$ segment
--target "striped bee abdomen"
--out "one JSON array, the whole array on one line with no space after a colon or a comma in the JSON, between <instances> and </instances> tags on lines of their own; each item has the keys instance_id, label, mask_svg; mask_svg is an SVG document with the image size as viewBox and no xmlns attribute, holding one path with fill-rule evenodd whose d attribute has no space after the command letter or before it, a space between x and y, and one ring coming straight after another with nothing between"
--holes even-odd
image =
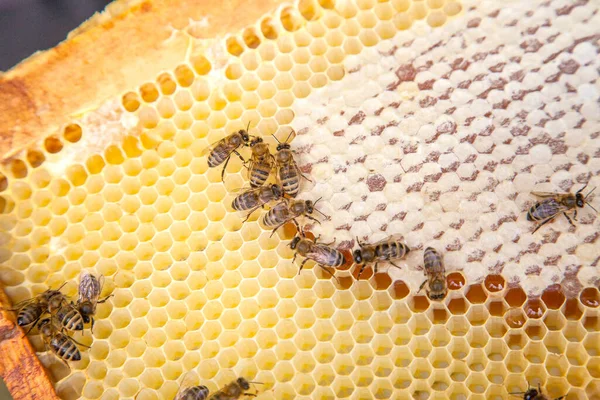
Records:
<instances>
[{"instance_id":1,"label":"striped bee abdomen","mask_svg":"<svg viewBox=\"0 0 600 400\"><path fill-rule=\"evenodd\" d=\"M283 165L279 170L279 178L284 191L288 196L294 197L298 194L299 190L300 182L300 176L298 172L297 167L293 164Z\"/></svg>"},{"instance_id":2,"label":"striped bee abdomen","mask_svg":"<svg viewBox=\"0 0 600 400\"><path fill-rule=\"evenodd\" d=\"M401 258L405 256L410 250L405 244L398 242L390 242L386 243L382 243L376 247L376 257L382 260L388 260L392 259Z\"/></svg>"},{"instance_id":3,"label":"striped bee abdomen","mask_svg":"<svg viewBox=\"0 0 600 400\"><path fill-rule=\"evenodd\" d=\"M426 270L437 271L442 270L443 266L442 265L442 260L440 254L434 249L429 247L424 250L424 265Z\"/></svg>"},{"instance_id":4,"label":"striped bee abdomen","mask_svg":"<svg viewBox=\"0 0 600 400\"><path fill-rule=\"evenodd\" d=\"M209 154L208 159L208 163L209 167L215 167L221 164L229 157L229 153L223 145L219 145Z\"/></svg>"},{"instance_id":5,"label":"striped bee abdomen","mask_svg":"<svg viewBox=\"0 0 600 400\"><path fill-rule=\"evenodd\" d=\"M260 187L265 183L269 176L272 168L271 164L265 163L255 163L250 171L250 183L251 187Z\"/></svg>"},{"instance_id":6,"label":"striped bee abdomen","mask_svg":"<svg viewBox=\"0 0 600 400\"><path fill-rule=\"evenodd\" d=\"M232 203L232 208L238 211L243 211L251 209L255 207L258 201L258 193L254 192L247 192L239 195L235 197Z\"/></svg>"},{"instance_id":7,"label":"striped bee abdomen","mask_svg":"<svg viewBox=\"0 0 600 400\"><path fill-rule=\"evenodd\" d=\"M83 319L81 315L75 307L63 307L57 312L57 317L63 327L69 330L74 331L83 330L84 324Z\"/></svg>"},{"instance_id":8,"label":"striped bee abdomen","mask_svg":"<svg viewBox=\"0 0 600 400\"><path fill-rule=\"evenodd\" d=\"M79 350L73 341L67 336L61 333L56 333L53 337L50 343L51 348L58 356L64 360L69 361L79 361L81 358L81 354Z\"/></svg>"},{"instance_id":9,"label":"striped bee abdomen","mask_svg":"<svg viewBox=\"0 0 600 400\"><path fill-rule=\"evenodd\" d=\"M21 309L18 314L17 318L17 322L19 326L26 326L34 322L41 315L42 311L41 307L34 305L30 305Z\"/></svg>"},{"instance_id":10,"label":"striped bee abdomen","mask_svg":"<svg viewBox=\"0 0 600 400\"><path fill-rule=\"evenodd\" d=\"M280 203L265 214L263 218L263 222L266 227L274 227L279 225L283 223L289 219L289 212L286 207L285 203Z\"/></svg>"}]
</instances>

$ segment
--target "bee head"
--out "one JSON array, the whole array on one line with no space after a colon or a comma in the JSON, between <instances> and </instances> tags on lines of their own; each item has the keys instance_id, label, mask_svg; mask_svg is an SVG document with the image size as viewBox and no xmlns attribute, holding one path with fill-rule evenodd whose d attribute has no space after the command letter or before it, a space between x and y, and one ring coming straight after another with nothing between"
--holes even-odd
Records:
<instances>
[{"instance_id":1,"label":"bee head","mask_svg":"<svg viewBox=\"0 0 600 400\"><path fill-rule=\"evenodd\" d=\"M585 206L585 198L582 193L577 193L576 196L576 205L581 208Z\"/></svg>"},{"instance_id":2,"label":"bee head","mask_svg":"<svg viewBox=\"0 0 600 400\"><path fill-rule=\"evenodd\" d=\"M527 390L524 395L524 400L531 400L535 399L539 395L538 390L532 388L528 390Z\"/></svg>"},{"instance_id":3,"label":"bee head","mask_svg":"<svg viewBox=\"0 0 600 400\"><path fill-rule=\"evenodd\" d=\"M285 150L289 150L291 147L289 143L279 143L277 146L277 151ZM286 154L286 159L287 157L287 152Z\"/></svg>"},{"instance_id":4,"label":"bee head","mask_svg":"<svg viewBox=\"0 0 600 400\"><path fill-rule=\"evenodd\" d=\"M300 242L301 238L302 237L297 236L293 238L289 245L292 250L296 249L298 243Z\"/></svg>"},{"instance_id":5,"label":"bee head","mask_svg":"<svg viewBox=\"0 0 600 400\"><path fill-rule=\"evenodd\" d=\"M238 131L239 135L240 135L244 142L248 142L250 139L250 137L247 131L247 130L242 129Z\"/></svg>"},{"instance_id":6,"label":"bee head","mask_svg":"<svg viewBox=\"0 0 600 400\"><path fill-rule=\"evenodd\" d=\"M272 184L271 187L272 192L274 196L274 197L278 198L282 197L283 193L281 186L280 186L276 184Z\"/></svg>"},{"instance_id":7,"label":"bee head","mask_svg":"<svg viewBox=\"0 0 600 400\"><path fill-rule=\"evenodd\" d=\"M245 378L241 377L237 379L237 383L242 389L246 390L250 389L250 385L248 381Z\"/></svg>"},{"instance_id":8,"label":"bee head","mask_svg":"<svg viewBox=\"0 0 600 400\"><path fill-rule=\"evenodd\" d=\"M353 257L356 264L361 264L363 260L362 255L362 251L359 249L358 249L353 252Z\"/></svg>"},{"instance_id":9,"label":"bee head","mask_svg":"<svg viewBox=\"0 0 600 400\"><path fill-rule=\"evenodd\" d=\"M87 316L94 314L94 308L92 303L88 301L84 301L86 302L81 303L79 307L79 310L83 317L84 315L84 321Z\"/></svg>"},{"instance_id":10,"label":"bee head","mask_svg":"<svg viewBox=\"0 0 600 400\"><path fill-rule=\"evenodd\" d=\"M254 137L250 143L250 146L255 146L255 145L263 142L263 139L260 137Z\"/></svg>"},{"instance_id":11,"label":"bee head","mask_svg":"<svg viewBox=\"0 0 600 400\"><path fill-rule=\"evenodd\" d=\"M305 203L306 212L310 214L312 214L314 211L314 203L310 200L306 200Z\"/></svg>"}]
</instances>

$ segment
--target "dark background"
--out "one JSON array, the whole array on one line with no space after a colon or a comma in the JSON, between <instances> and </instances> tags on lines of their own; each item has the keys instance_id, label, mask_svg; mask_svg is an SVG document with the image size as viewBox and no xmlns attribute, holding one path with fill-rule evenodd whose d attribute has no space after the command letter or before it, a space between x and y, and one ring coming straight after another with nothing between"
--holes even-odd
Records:
<instances>
[{"instance_id":1,"label":"dark background","mask_svg":"<svg viewBox=\"0 0 600 400\"><path fill-rule=\"evenodd\" d=\"M94 12L103 10L111 0L0 0L0 71L6 71L38 50L44 50L53 47L65 39L68 33L94 14Z\"/></svg>"}]
</instances>

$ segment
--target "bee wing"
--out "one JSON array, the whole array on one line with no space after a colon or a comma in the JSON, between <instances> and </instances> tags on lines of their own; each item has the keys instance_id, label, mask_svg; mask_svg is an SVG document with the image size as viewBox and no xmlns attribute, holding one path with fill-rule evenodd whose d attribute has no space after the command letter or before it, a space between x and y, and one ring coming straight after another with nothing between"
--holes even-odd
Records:
<instances>
[{"instance_id":1,"label":"bee wing","mask_svg":"<svg viewBox=\"0 0 600 400\"><path fill-rule=\"evenodd\" d=\"M374 243L363 243L363 245L373 246L377 246L385 243L398 241L404 243L404 236L400 234L394 234L389 236Z\"/></svg>"},{"instance_id":2,"label":"bee wing","mask_svg":"<svg viewBox=\"0 0 600 400\"><path fill-rule=\"evenodd\" d=\"M99 280L87 270L83 270L80 275L79 294L79 302L88 301L95 302L99 296L104 280L102 275Z\"/></svg>"},{"instance_id":3,"label":"bee wing","mask_svg":"<svg viewBox=\"0 0 600 400\"><path fill-rule=\"evenodd\" d=\"M13 311L19 310L24 307L38 300L39 295L22 301L18 303L14 304L11 310L15 310Z\"/></svg>"},{"instance_id":4,"label":"bee wing","mask_svg":"<svg viewBox=\"0 0 600 400\"><path fill-rule=\"evenodd\" d=\"M322 244L312 245L311 251L307 253L306 257L315 261L320 264L327 265L331 264L331 262L328 258L328 254L331 249L330 247Z\"/></svg>"},{"instance_id":5,"label":"bee wing","mask_svg":"<svg viewBox=\"0 0 600 400\"><path fill-rule=\"evenodd\" d=\"M215 142L210 145L201 151L200 156L204 156L208 154L213 151L216 147L222 144L226 144L226 143L228 136ZM231 152L234 150L232 149L230 152Z\"/></svg>"},{"instance_id":6,"label":"bee wing","mask_svg":"<svg viewBox=\"0 0 600 400\"><path fill-rule=\"evenodd\" d=\"M180 384L179 383L179 388L174 400L179 400L184 397L182 395L185 390L191 387L199 385L199 379L196 373L191 370L184 374Z\"/></svg>"},{"instance_id":7,"label":"bee wing","mask_svg":"<svg viewBox=\"0 0 600 400\"><path fill-rule=\"evenodd\" d=\"M542 192L532 191L531 194L537 197L543 198L556 197L563 195L567 195L569 193L550 192Z\"/></svg>"},{"instance_id":8,"label":"bee wing","mask_svg":"<svg viewBox=\"0 0 600 400\"><path fill-rule=\"evenodd\" d=\"M261 187L254 188L248 187L240 187L242 188L238 188L230 190L231 193L235 193L239 194L251 192L256 192L261 190L263 188Z\"/></svg>"}]
</instances>

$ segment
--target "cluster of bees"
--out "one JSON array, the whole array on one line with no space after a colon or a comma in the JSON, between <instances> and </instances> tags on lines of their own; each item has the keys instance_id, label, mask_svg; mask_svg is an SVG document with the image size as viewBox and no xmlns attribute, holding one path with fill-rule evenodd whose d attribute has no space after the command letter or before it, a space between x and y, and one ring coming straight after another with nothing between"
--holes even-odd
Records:
<instances>
[{"instance_id":1,"label":"cluster of bees","mask_svg":"<svg viewBox=\"0 0 600 400\"><path fill-rule=\"evenodd\" d=\"M347 261L344 254L329 243L320 243L319 238L309 239L296 220L302 217L320 224L320 221L312 215L316 212L327 218L329 218L315 207L319 200L295 200L299 192L301 179L311 180L303 175L296 162L289 141L294 131L290 132L288 138L283 142L273 135L278 144L275 154L271 154L269 146L262 138L249 135L247 130L242 129L229 135L205 149L203 154L208 156L208 166L214 168L224 164L221 176L224 180L227 164L234 154L239 157L247 171L250 188L244 190L233 199L232 208L237 211L248 211L245 221L259 208L264 208L271 203L276 203L262 217L261 222L267 228L272 229L272 235L285 224L291 222L296 226L298 233L290 242L290 249L295 250L294 261L298 255L305 258L300 265L299 273L310 259L335 278L329 268L337 269L345 265ZM374 273L377 273L379 262L387 262L399 268L394 262L402 259L410 252L410 248L397 237L392 236L371 245L356 239L359 248L353 252L353 262L360 267L358 279L368 265L374 264ZM427 248L424 253L424 266L426 278L421 288L427 285L427 294L431 300L443 300L447 292L444 266L441 254L432 248ZM239 152L242 147L248 147L252 150L249 160L245 160ZM266 183L274 170L276 183Z\"/></svg>"},{"instance_id":2,"label":"cluster of bees","mask_svg":"<svg viewBox=\"0 0 600 400\"><path fill-rule=\"evenodd\" d=\"M78 293L78 297L76 301L71 300L60 291L66 283L57 289L49 289L35 297L16 304L12 311L18 311L17 318L17 323L21 328L29 327L25 335L36 327L44 340L45 346L57 355L62 361L77 361L81 359L81 352L77 346L90 347L78 342L70 336L69 332L83 331L86 324L90 324L93 329L95 311L97 304L105 302L110 296L99 300L103 284L103 277L98 278L85 270L81 272Z\"/></svg>"}]
</instances>

